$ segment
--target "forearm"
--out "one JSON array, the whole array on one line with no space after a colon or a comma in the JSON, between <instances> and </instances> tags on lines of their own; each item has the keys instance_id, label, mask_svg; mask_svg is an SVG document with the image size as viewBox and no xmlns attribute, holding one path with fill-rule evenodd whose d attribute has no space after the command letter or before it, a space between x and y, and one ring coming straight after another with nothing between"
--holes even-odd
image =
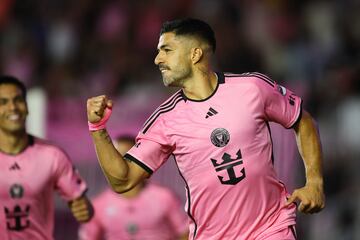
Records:
<instances>
[{"instance_id":1,"label":"forearm","mask_svg":"<svg viewBox=\"0 0 360 240\"><path fill-rule=\"evenodd\" d=\"M302 117L295 129L298 148L301 156L304 162L306 174L306 183L308 184L312 183L317 184L322 187L323 183L323 176L322 169L323 161L320 138L317 129L313 120L309 113L303 111Z\"/></svg>"},{"instance_id":2,"label":"forearm","mask_svg":"<svg viewBox=\"0 0 360 240\"><path fill-rule=\"evenodd\" d=\"M127 162L115 148L109 135L105 129L103 130L91 132L91 135L94 143L97 156L100 165L107 179L113 188L118 185L122 185L128 181L128 177L129 167Z\"/></svg>"},{"instance_id":3,"label":"forearm","mask_svg":"<svg viewBox=\"0 0 360 240\"><path fill-rule=\"evenodd\" d=\"M303 110L302 116L299 122L295 127L296 137L298 148L304 162L306 174L306 184L305 186L294 190L290 197L288 199L286 204L287 206L299 200L300 202L298 209L304 213L315 213L321 211L325 206L325 201L322 165L322 153L320 139L315 123L310 114Z\"/></svg>"}]
</instances>

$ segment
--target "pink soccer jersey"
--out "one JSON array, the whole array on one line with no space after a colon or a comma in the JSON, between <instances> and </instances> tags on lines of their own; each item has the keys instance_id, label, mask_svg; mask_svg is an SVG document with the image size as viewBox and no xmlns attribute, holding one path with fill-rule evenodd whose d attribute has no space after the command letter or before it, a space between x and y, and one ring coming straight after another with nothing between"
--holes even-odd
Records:
<instances>
[{"instance_id":1,"label":"pink soccer jersey","mask_svg":"<svg viewBox=\"0 0 360 240\"><path fill-rule=\"evenodd\" d=\"M124 157L137 163L151 174L159 168L172 154L175 159L180 172L186 184L187 198L186 208L190 219L190 232L189 239L205 240L212 239L242 240L249 239L267 239L271 234L295 224L295 217L296 209L295 204L288 207L284 206L288 194L284 185L279 181L274 169L272 153L272 143L269 125L270 121L276 122L287 128L294 126L301 114L301 99L285 88L277 84L261 73L225 74L218 73L218 85L213 94L206 99L199 101L188 99L181 90L176 93L160 106L145 123L137 138L137 143Z\"/></svg>"},{"instance_id":2,"label":"pink soccer jersey","mask_svg":"<svg viewBox=\"0 0 360 240\"><path fill-rule=\"evenodd\" d=\"M46 240L53 239L54 211L54 207L53 194L54 190L58 191L62 198L68 201L76 198L82 195L86 189L86 184L74 169L66 154L58 148L42 140L36 138L30 137L30 145L22 152L15 155L10 155L0 152L0 199L1 203L0 226L5 226L5 232L10 240L17 239L27 239Z\"/></svg>"},{"instance_id":3,"label":"pink soccer jersey","mask_svg":"<svg viewBox=\"0 0 360 240\"><path fill-rule=\"evenodd\" d=\"M125 240L175 240L177 236L181 235L187 232L188 227L185 214L178 201L170 191L163 187L153 184L147 184L140 194L133 198L128 199L110 190L107 190L97 197L94 201L95 214L92 220L88 223L82 225L79 231L79 238L82 240L99 240L104 238L108 240L116 240L120 239Z\"/></svg>"}]
</instances>

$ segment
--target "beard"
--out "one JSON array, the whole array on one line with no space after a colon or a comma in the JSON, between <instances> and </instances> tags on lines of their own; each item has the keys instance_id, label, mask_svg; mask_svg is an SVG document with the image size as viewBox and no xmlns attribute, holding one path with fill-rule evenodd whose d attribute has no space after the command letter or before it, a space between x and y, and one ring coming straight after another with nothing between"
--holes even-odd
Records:
<instances>
[{"instance_id":1,"label":"beard","mask_svg":"<svg viewBox=\"0 0 360 240\"><path fill-rule=\"evenodd\" d=\"M162 76L163 82L166 87L183 87L185 80L192 76L192 73L191 68L183 68L181 69L176 71L170 70L170 69L163 73L162 72Z\"/></svg>"}]
</instances>

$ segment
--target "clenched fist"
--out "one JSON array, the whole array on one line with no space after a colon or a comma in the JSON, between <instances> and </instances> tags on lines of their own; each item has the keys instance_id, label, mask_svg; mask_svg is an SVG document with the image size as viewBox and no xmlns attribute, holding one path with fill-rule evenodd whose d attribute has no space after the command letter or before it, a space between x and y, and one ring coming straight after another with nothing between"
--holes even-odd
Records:
<instances>
[{"instance_id":1,"label":"clenched fist","mask_svg":"<svg viewBox=\"0 0 360 240\"><path fill-rule=\"evenodd\" d=\"M88 198L86 196L82 196L82 197L76 199L69 202L68 204L71 211L73 215L76 219L79 222L83 223L88 221L92 218L94 214L94 210L92 205Z\"/></svg>"},{"instance_id":2,"label":"clenched fist","mask_svg":"<svg viewBox=\"0 0 360 240\"><path fill-rule=\"evenodd\" d=\"M104 116L105 109L108 108L112 108L113 105L112 101L108 99L106 95L101 95L99 96L93 97L88 99L87 102L87 113L88 121L91 123L96 123L100 121Z\"/></svg>"}]
</instances>

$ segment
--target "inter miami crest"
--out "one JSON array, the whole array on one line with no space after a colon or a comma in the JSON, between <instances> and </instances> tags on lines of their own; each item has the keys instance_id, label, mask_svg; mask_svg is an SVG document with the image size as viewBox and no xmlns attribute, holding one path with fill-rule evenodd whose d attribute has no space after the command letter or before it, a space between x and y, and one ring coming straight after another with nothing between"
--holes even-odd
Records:
<instances>
[{"instance_id":1,"label":"inter miami crest","mask_svg":"<svg viewBox=\"0 0 360 240\"><path fill-rule=\"evenodd\" d=\"M18 198L22 198L24 193L24 191L23 187L19 184L16 183L11 186L9 191L11 198L15 199Z\"/></svg>"},{"instance_id":2,"label":"inter miami crest","mask_svg":"<svg viewBox=\"0 0 360 240\"><path fill-rule=\"evenodd\" d=\"M230 139L230 135L228 131L226 129L222 128L215 128L217 129L213 130L210 137L212 144L216 146L217 147L223 147L227 145Z\"/></svg>"}]
</instances>

